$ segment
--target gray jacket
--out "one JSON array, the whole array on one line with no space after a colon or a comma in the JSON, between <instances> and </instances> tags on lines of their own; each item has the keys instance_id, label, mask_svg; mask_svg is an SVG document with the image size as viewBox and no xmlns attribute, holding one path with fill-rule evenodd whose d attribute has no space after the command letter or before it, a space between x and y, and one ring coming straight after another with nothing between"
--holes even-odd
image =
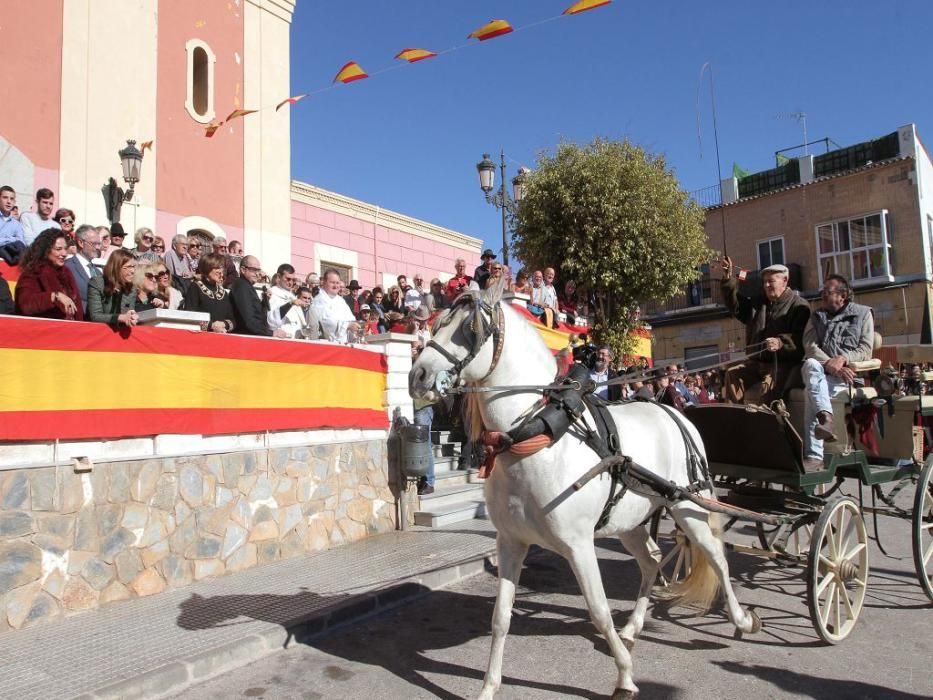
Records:
<instances>
[{"instance_id":1,"label":"gray jacket","mask_svg":"<svg viewBox=\"0 0 933 700\"><path fill-rule=\"evenodd\" d=\"M848 362L868 360L872 357L874 340L874 326L870 307L848 302L846 306L834 315L823 309L813 310L804 333L804 344L807 359L815 359L823 363L836 356L844 356Z\"/></svg>"},{"instance_id":2,"label":"gray jacket","mask_svg":"<svg viewBox=\"0 0 933 700\"><path fill-rule=\"evenodd\" d=\"M108 295L105 293L104 286L105 281L103 276L96 276L88 282L88 306L87 321L107 323L114 326L118 325L118 316L134 308L135 304L135 293L124 294L120 292Z\"/></svg>"}]
</instances>

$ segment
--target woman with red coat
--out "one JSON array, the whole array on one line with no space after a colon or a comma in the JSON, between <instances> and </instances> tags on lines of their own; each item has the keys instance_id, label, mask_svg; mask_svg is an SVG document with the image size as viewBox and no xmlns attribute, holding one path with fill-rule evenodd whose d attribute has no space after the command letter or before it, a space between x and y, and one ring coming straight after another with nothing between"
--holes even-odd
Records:
<instances>
[{"instance_id":1,"label":"woman with red coat","mask_svg":"<svg viewBox=\"0 0 933 700\"><path fill-rule=\"evenodd\" d=\"M65 265L67 245L65 233L56 228L50 228L43 231L25 251L20 261L21 272L15 288L15 302L16 312L21 315L56 319L83 320L82 306L79 291L71 272Z\"/></svg>"}]
</instances>

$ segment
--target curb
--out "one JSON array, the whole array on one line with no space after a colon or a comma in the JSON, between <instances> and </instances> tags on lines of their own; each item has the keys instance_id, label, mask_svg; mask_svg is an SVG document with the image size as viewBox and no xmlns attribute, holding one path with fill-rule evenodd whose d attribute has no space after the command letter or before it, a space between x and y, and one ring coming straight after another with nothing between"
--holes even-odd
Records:
<instances>
[{"instance_id":1,"label":"curb","mask_svg":"<svg viewBox=\"0 0 933 700\"><path fill-rule=\"evenodd\" d=\"M185 660L176 660L126 679L77 696L74 700L120 700L137 697L164 698L181 692L195 685L287 648L294 643L307 643L316 637L382 612L411 602L432 592L483 572L495 566L495 546L468 560L450 564L394 583L389 587L368 591L352 596L328 608L317 610L281 625L270 623L267 629L204 651Z\"/></svg>"}]
</instances>

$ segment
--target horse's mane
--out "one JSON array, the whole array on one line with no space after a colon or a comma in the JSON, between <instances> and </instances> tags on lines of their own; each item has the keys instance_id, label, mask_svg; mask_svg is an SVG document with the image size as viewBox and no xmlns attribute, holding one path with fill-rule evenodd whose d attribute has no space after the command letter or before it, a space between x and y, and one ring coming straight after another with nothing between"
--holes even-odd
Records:
<instances>
[{"instance_id":1,"label":"horse's mane","mask_svg":"<svg viewBox=\"0 0 933 700\"><path fill-rule=\"evenodd\" d=\"M488 289L483 298L491 304L501 302L500 307L505 316L507 329L505 340L511 348L520 347L528 362L540 362L547 370L547 376L542 376L541 384L548 384L556 377L557 364L552 353L538 332L530 322L513 309L508 301L501 301L502 289L500 286ZM481 409L482 393L466 393L465 398L465 427L471 440L478 440L483 430ZM508 351L503 347L503 353Z\"/></svg>"}]
</instances>

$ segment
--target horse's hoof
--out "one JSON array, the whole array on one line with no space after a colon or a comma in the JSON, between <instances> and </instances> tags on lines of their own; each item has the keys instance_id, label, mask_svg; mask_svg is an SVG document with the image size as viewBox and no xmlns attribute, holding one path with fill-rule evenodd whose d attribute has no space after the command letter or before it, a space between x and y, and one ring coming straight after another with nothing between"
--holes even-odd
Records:
<instances>
[{"instance_id":1,"label":"horse's hoof","mask_svg":"<svg viewBox=\"0 0 933 700\"><path fill-rule=\"evenodd\" d=\"M763 624L760 618L754 610L750 609L749 608L748 612L752 619L752 627L750 633L754 634L759 632L762 628Z\"/></svg>"},{"instance_id":2,"label":"horse's hoof","mask_svg":"<svg viewBox=\"0 0 933 700\"><path fill-rule=\"evenodd\" d=\"M620 688L616 688L616 689L611 697L611 700L635 700L638 695L638 690L632 690Z\"/></svg>"}]
</instances>

